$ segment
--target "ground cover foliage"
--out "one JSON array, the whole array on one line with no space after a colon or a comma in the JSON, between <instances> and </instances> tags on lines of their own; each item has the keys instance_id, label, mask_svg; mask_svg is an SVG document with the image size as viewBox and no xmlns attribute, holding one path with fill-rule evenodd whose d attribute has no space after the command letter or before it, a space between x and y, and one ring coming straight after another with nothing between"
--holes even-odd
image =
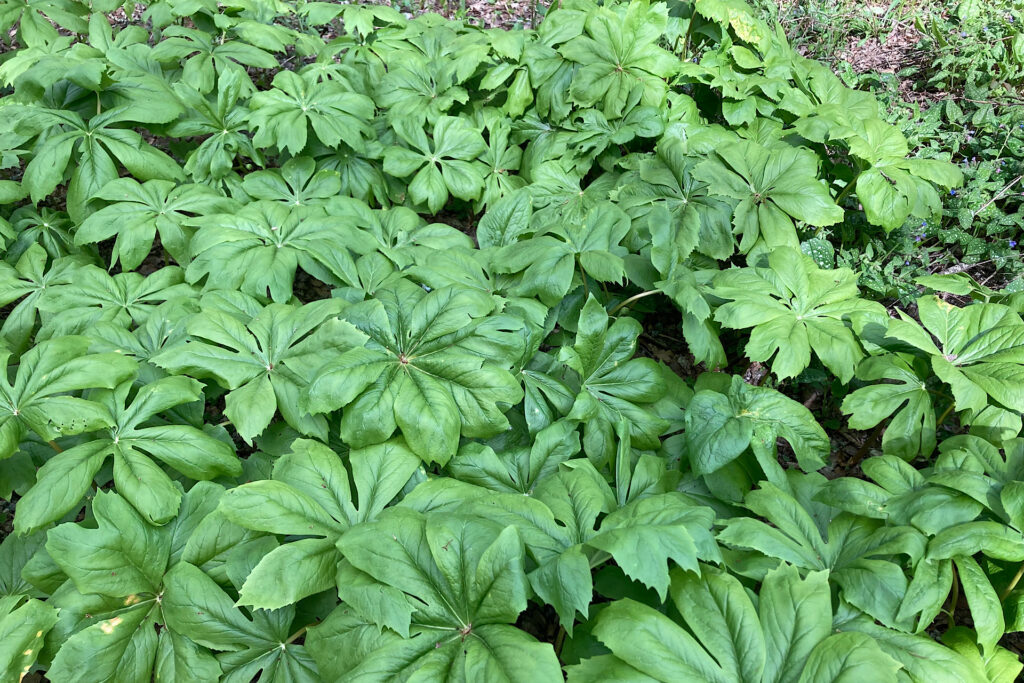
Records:
<instances>
[{"instance_id":1,"label":"ground cover foliage","mask_svg":"<svg viewBox=\"0 0 1024 683\"><path fill-rule=\"evenodd\" d=\"M1022 667L1006 638L1024 628L1024 438L1024 294L982 287L962 273L923 279L913 304L893 314L859 288L857 272L835 266L836 225L889 233L912 221L937 221L963 173L946 158L912 155L904 133L883 120L875 97L848 88L825 66L795 54L783 35L736 1L563 3L534 31L487 31L429 14L410 20L390 8L323 3L159 1L129 22L110 20L116 1L5 3L0 18L15 40L0 66L4 262L0 266L4 374L0 379L0 496L13 504L13 530L0 545L0 661L9 680L38 669L52 681L253 681L402 680L1014 681ZM851 476L837 476L829 411L841 412L853 430L875 430ZM668 320L693 373L638 353L638 339ZM812 380L826 386L830 409L811 412L795 389Z\"/></svg>"},{"instance_id":2,"label":"ground cover foliage","mask_svg":"<svg viewBox=\"0 0 1024 683\"><path fill-rule=\"evenodd\" d=\"M1024 194L1021 186L1024 164L1024 6L1018 0L917 2L908 0L886 4L842 2L773 2L758 1L759 11L783 23L794 47L808 56L830 63L848 85L874 91L882 104L883 118L903 130L912 150L944 150L965 174L964 186L950 191L942 216L935 220L907 221L902 228L886 235L852 225L842 227L842 244L837 250L837 262L861 273L860 284L876 296L900 300L906 306L918 293L915 279L929 274L963 272L994 288L1024 289Z\"/></svg>"}]
</instances>

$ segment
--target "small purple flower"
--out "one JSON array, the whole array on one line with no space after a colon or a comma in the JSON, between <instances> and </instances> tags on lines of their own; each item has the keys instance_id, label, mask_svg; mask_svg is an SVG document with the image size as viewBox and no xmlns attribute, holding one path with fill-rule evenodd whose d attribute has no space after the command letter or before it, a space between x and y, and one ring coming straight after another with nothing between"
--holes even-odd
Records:
<instances>
[{"instance_id":1,"label":"small purple flower","mask_svg":"<svg viewBox=\"0 0 1024 683\"><path fill-rule=\"evenodd\" d=\"M922 221L921 226L922 228L926 228L927 227L927 223L926 221Z\"/></svg>"},{"instance_id":2,"label":"small purple flower","mask_svg":"<svg viewBox=\"0 0 1024 683\"><path fill-rule=\"evenodd\" d=\"M914 241L919 244L925 237L924 233L920 235L916 236Z\"/></svg>"},{"instance_id":3,"label":"small purple flower","mask_svg":"<svg viewBox=\"0 0 1024 683\"><path fill-rule=\"evenodd\" d=\"M967 35L967 33L963 31L961 32L960 33L960 37L966 37Z\"/></svg>"},{"instance_id":4,"label":"small purple flower","mask_svg":"<svg viewBox=\"0 0 1024 683\"><path fill-rule=\"evenodd\" d=\"M954 197L958 196L957 195L957 191L954 189L950 189L950 195Z\"/></svg>"},{"instance_id":5,"label":"small purple flower","mask_svg":"<svg viewBox=\"0 0 1024 683\"><path fill-rule=\"evenodd\" d=\"M1014 240L1012 239L1008 241L1008 245L1011 249L1016 248L1017 244L1018 243Z\"/></svg>"}]
</instances>

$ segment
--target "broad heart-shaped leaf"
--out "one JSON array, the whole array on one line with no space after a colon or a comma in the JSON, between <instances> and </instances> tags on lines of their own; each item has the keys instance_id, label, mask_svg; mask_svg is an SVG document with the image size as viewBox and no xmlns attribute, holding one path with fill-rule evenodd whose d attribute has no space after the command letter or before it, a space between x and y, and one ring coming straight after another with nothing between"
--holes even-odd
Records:
<instances>
[{"instance_id":1,"label":"broad heart-shaped leaf","mask_svg":"<svg viewBox=\"0 0 1024 683\"><path fill-rule=\"evenodd\" d=\"M314 683L320 680L316 666L303 645L294 643L289 630L296 610L292 607L272 612L256 611L249 616L234 604L228 594L200 569L186 562L180 562L167 573L164 580L163 611L168 627L187 636L200 645L218 652L217 659L227 681L248 681L257 678L278 683Z\"/></svg>"},{"instance_id":2,"label":"broad heart-shaped leaf","mask_svg":"<svg viewBox=\"0 0 1024 683\"><path fill-rule=\"evenodd\" d=\"M135 177L143 180L156 179L176 180L182 178L182 172L172 158L145 142L136 131L114 126L130 117L129 108L121 107L102 112L84 122L75 112L34 107L25 111L18 124L33 134L55 127L58 132L48 136L35 148L33 157L25 169L23 186L28 189L33 202L38 202L50 195L61 181L76 147L78 151L68 187L67 210L74 220L84 219L86 202L109 182L118 178L116 159Z\"/></svg>"},{"instance_id":3,"label":"broad heart-shaped leaf","mask_svg":"<svg viewBox=\"0 0 1024 683\"><path fill-rule=\"evenodd\" d=\"M193 479L206 480L223 475L238 476L243 471L231 445L191 425L167 423L153 419L159 414L176 406L202 400L202 386L198 381L184 377L167 377L142 386L128 403L132 383L126 382L113 391L92 392L90 398L105 407L114 422L105 437L87 441L52 457L38 471L36 484L19 503L15 526L19 533L27 533L59 519L78 505L91 486L94 478L108 457L113 457L113 478L118 491L151 524L164 524L178 513L181 494L170 478L154 459Z\"/></svg>"},{"instance_id":4,"label":"broad heart-shaped leaf","mask_svg":"<svg viewBox=\"0 0 1024 683\"><path fill-rule=\"evenodd\" d=\"M250 102L251 113L248 120L257 130L252 142L258 147L274 146L293 155L299 155L307 145L307 126L311 126L316 137L325 145L332 148L343 142L357 151L364 149L365 139L371 135L368 123L374 112L374 102L367 96L349 91L344 83L335 80L319 82L311 71L301 75L283 69L274 76L273 88L256 94Z\"/></svg>"},{"instance_id":5,"label":"broad heart-shaped leaf","mask_svg":"<svg viewBox=\"0 0 1024 683\"><path fill-rule=\"evenodd\" d=\"M1024 321L1012 308L1001 304L979 303L960 308L931 295L920 298L917 303L921 326L901 312L902 320L888 320L887 339L899 340L930 360L935 375L951 387L957 410L971 410L975 416L992 401L1012 411L1024 412Z\"/></svg>"},{"instance_id":6,"label":"broad heart-shaped leaf","mask_svg":"<svg viewBox=\"0 0 1024 683\"><path fill-rule=\"evenodd\" d=\"M772 370L782 379L796 376L809 365L812 348L824 365L846 383L851 379L863 351L845 320L855 313L881 312L881 305L858 298L857 277L850 269L820 270L811 258L796 249L776 248L768 254L766 263L754 267L724 270L714 278L713 294L730 301L716 309L715 319L725 327L736 329L753 328L745 352L751 360L765 362L772 358Z\"/></svg>"},{"instance_id":7,"label":"broad heart-shaped leaf","mask_svg":"<svg viewBox=\"0 0 1024 683\"><path fill-rule=\"evenodd\" d=\"M15 453L21 440L30 429L45 441L51 441L61 435L77 434L113 425L111 417L100 404L66 394L88 388L112 388L133 375L137 367L135 361L115 353L89 354L90 340L79 336L70 336L37 343L22 356L15 372L9 370L10 353L0 348L0 392L0 461ZM13 383L8 380L13 375Z\"/></svg>"},{"instance_id":8,"label":"broad heart-shaped leaf","mask_svg":"<svg viewBox=\"0 0 1024 683\"><path fill-rule=\"evenodd\" d=\"M717 471L734 460L750 446L761 461L775 459L776 439L783 438L789 443L802 469L809 472L824 466L831 447L827 434L805 406L772 389L748 384L739 376L733 376L728 392L724 394L709 390L698 391L691 400L684 415L687 449L691 467L696 474L707 474Z\"/></svg>"},{"instance_id":9,"label":"broad heart-shaped leaf","mask_svg":"<svg viewBox=\"0 0 1024 683\"><path fill-rule=\"evenodd\" d=\"M882 437L882 451L910 460L919 455L930 456L936 445L936 417L927 383L927 372L923 378L919 369L906 357L894 353L864 359L857 368L857 379L868 381L889 380L861 388L847 395L842 404L843 412L850 415L849 424L852 429L871 429L885 419L892 417Z\"/></svg>"},{"instance_id":10,"label":"broad heart-shaped leaf","mask_svg":"<svg viewBox=\"0 0 1024 683\"><path fill-rule=\"evenodd\" d=\"M494 256L493 267L497 272L523 273L521 282L510 291L515 294L525 296L536 295L545 303L553 306L567 294L572 286L577 267L598 282L617 282L625 276L623 257L628 251L619 244L629 230L629 218L623 211L610 202L603 202L590 209L582 223L567 223L555 226L502 248Z\"/></svg>"},{"instance_id":11,"label":"broad heart-shaped leaf","mask_svg":"<svg viewBox=\"0 0 1024 683\"><path fill-rule=\"evenodd\" d=\"M446 203L450 194L465 201L479 199L484 183L485 166L475 159L487 150L482 135L461 118L442 115L434 126L432 140L428 139L422 127L406 119L396 119L393 124L399 137L414 149L395 146L389 147L384 156L384 171L396 177L406 177L414 175L408 186L409 197L415 203L427 206L431 213L437 213Z\"/></svg>"},{"instance_id":12,"label":"broad heart-shaped leaf","mask_svg":"<svg viewBox=\"0 0 1024 683\"><path fill-rule=\"evenodd\" d=\"M522 400L522 389L508 370L512 363L497 345L489 344L478 329L495 304L485 292L448 286L429 292L407 280L398 279L376 292L374 299L351 306L342 316L370 338L365 345L350 344L351 349L325 364L308 357L299 373L312 377L303 407L316 414L344 408L341 424L341 437L354 448L386 441L398 427L410 448L426 462L446 463L456 452L460 437L492 437L510 426L502 410Z\"/></svg>"},{"instance_id":13,"label":"broad heart-shaped leaf","mask_svg":"<svg viewBox=\"0 0 1024 683\"><path fill-rule=\"evenodd\" d=\"M601 105L604 115L610 119L620 117L635 103L657 107L663 106L667 88L665 79L674 73L678 60L658 44L667 21L666 8L645 3L632 3L622 7L594 9L586 13L585 34L575 37L560 47L559 52L567 59L578 63L579 67L572 78L571 93L573 100L584 106Z\"/></svg>"},{"instance_id":14,"label":"broad heart-shaped leaf","mask_svg":"<svg viewBox=\"0 0 1024 683\"><path fill-rule=\"evenodd\" d=\"M359 280L349 251L366 252L366 236L359 233L346 217L328 215L322 207L288 206L278 202L262 200L247 205L235 214L213 214L194 220L199 227L190 244L193 259L186 271L188 282L196 282L205 277L209 288L236 289L257 297L270 296L275 302L286 303L291 299L297 267L321 280L333 284L356 284ZM233 263L233 268L223 268L224 263Z\"/></svg>"},{"instance_id":15,"label":"broad heart-shaped leaf","mask_svg":"<svg viewBox=\"0 0 1024 683\"><path fill-rule=\"evenodd\" d=\"M667 423L650 409L650 405L664 396L665 387L660 370L654 361L644 358L633 358L641 326L634 318L618 317L609 326L609 316L598 300L591 296L581 310L575 342L571 347L563 345L558 359L577 374L579 385L570 416L584 423L584 448L588 456L599 466L610 462L615 451L615 425L624 420L628 426L631 445L637 448L657 448Z\"/></svg>"},{"instance_id":16,"label":"broad heart-shaped leaf","mask_svg":"<svg viewBox=\"0 0 1024 683\"><path fill-rule=\"evenodd\" d=\"M299 306L271 304L261 309L255 317L244 321L209 304L187 323L190 340L171 347L151 359L153 363L175 374L186 374L198 378L213 378L230 391L225 398L225 413L239 434L247 443L264 431L278 410L289 425L301 433L327 441L327 424L325 418L308 414L299 407L299 399L308 381L289 366L291 362L302 363L304 358L312 356L323 362L324 357L361 342L365 337L350 325L335 318L346 304L339 299L330 299Z\"/></svg>"},{"instance_id":17,"label":"broad heart-shaped leaf","mask_svg":"<svg viewBox=\"0 0 1024 683\"><path fill-rule=\"evenodd\" d=\"M692 171L698 160L686 154L686 142L679 137L666 135L658 143L655 157L641 161L637 170L623 174L614 196L619 206L627 212L636 224L646 220L650 233L663 226L667 229L668 241L675 245L682 259L695 250L716 259L726 259L734 253L735 245L731 224L732 208L728 203L709 195L707 184L696 179ZM653 211L657 206L666 209L670 218L667 222Z\"/></svg>"},{"instance_id":18,"label":"broad heart-shaped leaf","mask_svg":"<svg viewBox=\"0 0 1024 683\"><path fill-rule=\"evenodd\" d=\"M338 544L346 559L375 583L396 590L395 599L408 600L414 606L409 638L376 627L376 616L341 607L324 623L310 629L310 647L324 675L331 679L368 677L376 680L400 677L411 671L470 680L498 678L511 681L556 680L560 675L558 660L552 648L509 626L527 606L528 583L524 570L523 544L515 527L502 527L480 518L442 513L427 515L408 509L394 508L382 514L378 521L352 527Z\"/></svg>"},{"instance_id":19,"label":"broad heart-shaped leaf","mask_svg":"<svg viewBox=\"0 0 1024 683\"><path fill-rule=\"evenodd\" d=\"M811 570L827 570L846 601L890 627L903 628L911 625L898 615L909 584L900 562L892 558L905 554L914 565L924 556L926 539L922 533L910 527L885 526L878 521L855 517L847 513L835 514L835 510L811 499L826 481L819 475L789 476L793 489L792 494L769 482L762 482L759 488L747 494L745 506L767 522L748 517L730 519L718 537L720 542L739 548L743 548Z\"/></svg>"},{"instance_id":20,"label":"broad heart-shaped leaf","mask_svg":"<svg viewBox=\"0 0 1024 683\"><path fill-rule=\"evenodd\" d=\"M226 518L244 528L306 538L279 546L258 561L240 591L239 603L263 609L276 609L297 602L302 598L335 586L338 566L343 560L334 545L350 526L374 519L404 487L420 464L420 459L397 440L349 452L349 463L359 501L350 488L349 472L339 456L322 444L309 440L294 441L291 452L276 460L272 479L249 483L229 490L221 500L220 509ZM359 587L339 580L337 584L344 598L351 594L353 602L359 599ZM388 620L381 624L397 629L408 628L409 611L405 611L405 625Z\"/></svg>"},{"instance_id":21,"label":"broad heart-shaped leaf","mask_svg":"<svg viewBox=\"0 0 1024 683\"><path fill-rule=\"evenodd\" d=\"M717 683L771 683L787 681L806 683L830 683L834 681L895 681L900 664L884 652L871 637L858 633L831 633L832 607L826 572L811 572L802 580L794 567L783 565L767 574L762 585L756 609L742 584L732 576L706 568L700 576L679 570L673 575L672 598L690 631L655 609L629 599L612 603L598 615L593 633L611 650L611 655L601 655L569 668L569 679L572 683L601 679L600 671L615 671L615 680L706 681Z\"/></svg>"},{"instance_id":22,"label":"broad heart-shaped leaf","mask_svg":"<svg viewBox=\"0 0 1024 683\"><path fill-rule=\"evenodd\" d=\"M29 671L42 649L44 637L57 622L57 611L51 606L37 599L29 599L19 606L22 596L9 596L0 598L0 671L8 680L22 680Z\"/></svg>"},{"instance_id":23,"label":"broad heart-shaped leaf","mask_svg":"<svg viewBox=\"0 0 1024 683\"><path fill-rule=\"evenodd\" d=\"M193 231L183 224L189 216L228 212L234 203L209 187L202 185L180 185L164 180L151 180L141 184L130 178L119 178L108 183L92 197L111 203L88 217L77 229L74 242L78 245L100 242L116 235L111 257L112 264L120 260L124 270L133 270L139 266L152 249L155 236L159 234L162 247L179 263L184 264L188 261L188 243Z\"/></svg>"},{"instance_id":24,"label":"broad heart-shaped leaf","mask_svg":"<svg viewBox=\"0 0 1024 683\"><path fill-rule=\"evenodd\" d=\"M733 221L736 232L741 234L740 251L747 254L760 240L768 247L788 246L798 248L798 241L792 218L817 227L832 225L843 220L843 210L834 203L826 186L817 179L817 157L807 150L780 144L767 148L752 141L745 140L717 147L713 157L695 167L696 178L707 183L711 194L740 201L734 210Z\"/></svg>"}]
</instances>

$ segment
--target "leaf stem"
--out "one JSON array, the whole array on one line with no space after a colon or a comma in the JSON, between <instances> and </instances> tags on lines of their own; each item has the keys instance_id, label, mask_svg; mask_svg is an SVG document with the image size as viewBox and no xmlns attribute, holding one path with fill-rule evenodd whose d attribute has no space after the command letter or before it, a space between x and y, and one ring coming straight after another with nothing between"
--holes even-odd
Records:
<instances>
[{"instance_id":1,"label":"leaf stem","mask_svg":"<svg viewBox=\"0 0 1024 683\"><path fill-rule=\"evenodd\" d=\"M648 290L632 296L619 303L609 313L610 317L614 315L621 309L635 301L653 294L657 294L661 290Z\"/></svg>"},{"instance_id":2,"label":"leaf stem","mask_svg":"<svg viewBox=\"0 0 1024 683\"><path fill-rule=\"evenodd\" d=\"M1000 595L999 598L1001 602L1006 599L1016 586L1024 575L1024 563L1022 563L1018 570L1008 585Z\"/></svg>"},{"instance_id":3,"label":"leaf stem","mask_svg":"<svg viewBox=\"0 0 1024 683\"><path fill-rule=\"evenodd\" d=\"M302 627L288 638L285 642L285 645L293 643L297 639L305 634L309 626L314 624L308 624Z\"/></svg>"},{"instance_id":4,"label":"leaf stem","mask_svg":"<svg viewBox=\"0 0 1024 683\"><path fill-rule=\"evenodd\" d=\"M58 453L62 453L63 449L54 441L56 440L51 440L47 443Z\"/></svg>"},{"instance_id":5,"label":"leaf stem","mask_svg":"<svg viewBox=\"0 0 1024 683\"><path fill-rule=\"evenodd\" d=\"M955 406L955 401L949 405L936 422L936 428L943 423L953 410Z\"/></svg>"},{"instance_id":6,"label":"leaf stem","mask_svg":"<svg viewBox=\"0 0 1024 683\"><path fill-rule=\"evenodd\" d=\"M556 655L560 655L566 634L564 627L560 626L559 630L554 643L554 648Z\"/></svg>"},{"instance_id":7,"label":"leaf stem","mask_svg":"<svg viewBox=\"0 0 1024 683\"><path fill-rule=\"evenodd\" d=\"M878 423L858 450L854 457L857 463L861 462L870 449L875 443L885 427L885 421L884 421Z\"/></svg>"},{"instance_id":8,"label":"leaf stem","mask_svg":"<svg viewBox=\"0 0 1024 683\"><path fill-rule=\"evenodd\" d=\"M589 298L589 287L588 285L585 271L584 271L581 263L577 263L579 272L583 283L585 299L588 300Z\"/></svg>"},{"instance_id":9,"label":"leaf stem","mask_svg":"<svg viewBox=\"0 0 1024 683\"><path fill-rule=\"evenodd\" d=\"M850 180L850 181L840 192L836 197L834 201L836 205L840 205L841 200L845 198L848 193L853 189L856 183L857 178L856 176Z\"/></svg>"},{"instance_id":10,"label":"leaf stem","mask_svg":"<svg viewBox=\"0 0 1024 683\"><path fill-rule=\"evenodd\" d=\"M952 566L953 579L952 588L952 593L948 618L948 627L951 628L955 626L955 613L959 597L959 579L955 563Z\"/></svg>"}]
</instances>

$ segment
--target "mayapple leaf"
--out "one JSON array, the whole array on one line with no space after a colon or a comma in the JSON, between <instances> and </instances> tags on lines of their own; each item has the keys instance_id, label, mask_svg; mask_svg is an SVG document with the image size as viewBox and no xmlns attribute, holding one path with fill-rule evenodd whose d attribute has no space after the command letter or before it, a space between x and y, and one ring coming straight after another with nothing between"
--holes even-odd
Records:
<instances>
[{"instance_id":1,"label":"mayapple leaf","mask_svg":"<svg viewBox=\"0 0 1024 683\"><path fill-rule=\"evenodd\" d=\"M403 279L377 292L376 298L347 308L344 317L369 338L365 345L356 346L318 368L306 394L305 406L314 414L342 409L341 434L352 446L361 447L385 441L399 428L408 446L426 462L446 463L456 452L460 435L477 437L492 436L509 426L499 406L512 406L522 398L522 389L508 370L512 363L492 350L479 353L474 343L478 328L495 306L491 298L480 292L447 287L429 292Z\"/></svg>"},{"instance_id":2,"label":"mayapple leaf","mask_svg":"<svg viewBox=\"0 0 1024 683\"><path fill-rule=\"evenodd\" d=\"M753 328L745 351L752 361L767 362L770 358L772 370L781 378L794 377L809 366L812 350L825 366L846 383L852 378L857 364L864 353L848 322L853 315L881 311L881 305L858 298L857 275L848 269L824 270L817 267L813 260L796 249L781 247L770 251L765 262L755 267L724 270L714 278L713 294L729 301L718 307L714 317L723 327L737 329Z\"/></svg>"},{"instance_id":3,"label":"mayapple leaf","mask_svg":"<svg viewBox=\"0 0 1024 683\"><path fill-rule=\"evenodd\" d=\"M81 398L70 396L67 392L96 387L111 388L134 375L137 366L133 360L117 353L89 354L90 340L80 336L66 336L40 343L26 352L21 358L12 383L8 379L8 372L0 376L0 458L5 459L14 454L29 429L45 441L51 441L61 435L77 434L112 426L112 418L100 404ZM7 366L10 361L10 353L0 348L0 364Z\"/></svg>"}]
</instances>

